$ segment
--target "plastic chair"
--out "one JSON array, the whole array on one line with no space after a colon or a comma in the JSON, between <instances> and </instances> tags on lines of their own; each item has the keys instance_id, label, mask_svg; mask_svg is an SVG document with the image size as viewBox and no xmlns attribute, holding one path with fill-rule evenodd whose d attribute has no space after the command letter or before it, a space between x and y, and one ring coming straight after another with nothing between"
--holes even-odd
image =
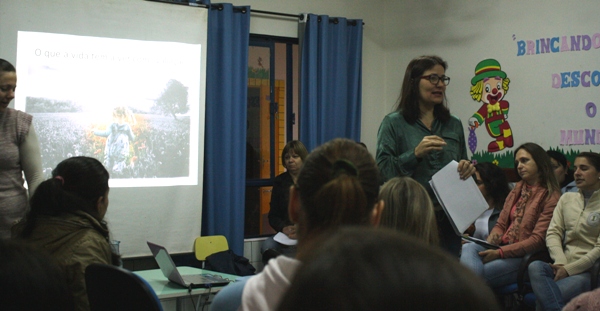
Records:
<instances>
[{"instance_id":1,"label":"plastic chair","mask_svg":"<svg viewBox=\"0 0 600 311\"><path fill-rule=\"evenodd\" d=\"M85 275L86 289L91 311L121 311L136 310L163 311L162 306L156 294L148 283L143 279L129 271L118 267L102 264L91 264L86 268Z\"/></svg>"},{"instance_id":2,"label":"plastic chair","mask_svg":"<svg viewBox=\"0 0 600 311\"><path fill-rule=\"evenodd\" d=\"M227 251L229 249L227 240L225 236L221 235L216 235L214 236L205 236L197 237L194 242L194 251L196 259L202 262L203 269L207 257L215 253L223 251Z\"/></svg>"}]
</instances>

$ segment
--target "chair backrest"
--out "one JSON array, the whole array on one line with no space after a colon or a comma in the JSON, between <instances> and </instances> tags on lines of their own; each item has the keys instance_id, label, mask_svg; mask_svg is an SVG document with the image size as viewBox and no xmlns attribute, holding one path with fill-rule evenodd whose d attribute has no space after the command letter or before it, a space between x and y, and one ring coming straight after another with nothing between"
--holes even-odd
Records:
<instances>
[{"instance_id":1,"label":"chair backrest","mask_svg":"<svg viewBox=\"0 0 600 311\"><path fill-rule=\"evenodd\" d=\"M194 250L196 259L200 261L205 261L208 256L215 253L223 251L227 251L229 249L227 240L225 236L221 235L217 235L213 236L204 236L196 238L194 244Z\"/></svg>"},{"instance_id":2,"label":"chair backrest","mask_svg":"<svg viewBox=\"0 0 600 311\"><path fill-rule=\"evenodd\" d=\"M102 264L91 264L86 269L85 274L86 288L91 311L115 311L136 310L163 311L162 306L158 298L153 290L147 282L130 271L114 266Z\"/></svg>"}]
</instances>

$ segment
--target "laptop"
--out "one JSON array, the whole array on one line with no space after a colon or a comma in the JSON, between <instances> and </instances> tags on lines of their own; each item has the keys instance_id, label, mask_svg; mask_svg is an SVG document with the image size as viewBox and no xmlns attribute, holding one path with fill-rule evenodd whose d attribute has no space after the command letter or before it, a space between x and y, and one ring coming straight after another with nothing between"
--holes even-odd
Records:
<instances>
[{"instance_id":1,"label":"laptop","mask_svg":"<svg viewBox=\"0 0 600 311\"><path fill-rule=\"evenodd\" d=\"M147 243L156 261L164 276L170 281L186 288L207 288L227 285L230 281L217 275L209 274L181 275L171 257L165 247L156 244L148 241Z\"/></svg>"}]
</instances>

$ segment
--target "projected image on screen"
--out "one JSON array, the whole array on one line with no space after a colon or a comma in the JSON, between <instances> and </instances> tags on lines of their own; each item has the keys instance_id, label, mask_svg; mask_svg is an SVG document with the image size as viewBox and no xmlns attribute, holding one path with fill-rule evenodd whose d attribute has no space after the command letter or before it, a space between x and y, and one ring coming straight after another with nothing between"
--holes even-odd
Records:
<instances>
[{"instance_id":1,"label":"projected image on screen","mask_svg":"<svg viewBox=\"0 0 600 311\"><path fill-rule=\"evenodd\" d=\"M48 178L53 167L65 158L82 155L95 157L103 163L111 175L111 186L120 187L178 185L188 185L197 184L198 152L198 124L200 73L200 45L178 43L89 37L29 32L19 32L17 56L18 89L14 107L34 115L34 125L40 141L44 171ZM183 55L197 55L197 57L180 57Z\"/></svg>"}]
</instances>

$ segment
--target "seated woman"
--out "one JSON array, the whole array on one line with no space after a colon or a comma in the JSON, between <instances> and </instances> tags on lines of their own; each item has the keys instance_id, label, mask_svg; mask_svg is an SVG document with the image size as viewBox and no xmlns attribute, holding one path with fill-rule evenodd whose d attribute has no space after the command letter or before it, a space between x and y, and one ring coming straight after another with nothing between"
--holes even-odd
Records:
<instances>
[{"instance_id":1,"label":"seated woman","mask_svg":"<svg viewBox=\"0 0 600 311\"><path fill-rule=\"evenodd\" d=\"M562 193L569 192L578 192L574 179L574 172L569 168L567 160L565 156L561 153L557 151L549 150L545 152L550 156L550 158L555 175L560 188Z\"/></svg>"},{"instance_id":2,"label":"seated woman","mask_svg":"<svg viewBox=\"0 0 600 311\"><path fill-rule=\"evenodd\" d=\"M538 310L562 310L566 303L579 294L591 290L590 285L591 279L589 271L593 264L600 256L600 190L600 155L592 152L582 152L575 158L575 180L579 193L568 192L562 195L556 207L547 233L546 242L553 264L537 261L531 263L528 269L532 287L535 294Z\"/></svg>"},{"instance_id":3,"label":"seated woman","mask_svg":"<svg viewBox=\"0 0 600 311\"><path fill-rule=\"evenodd\" d=\"M317 148L308 155L295 185L290 188L289 218L298 226L297 257L312 247L317 238L345 225L373 226L379 223L384 203L378 200L378 195L380 175L374 159L364 147L349 139L334 139ZM211 310L275 310L288 287L292 278L300 264L298 259L285 256L279 256L269 262L262 272L243 281L230 284L222 289L215 297L211 305Z\"/></svg>"},{"instance_id":4,"label":"seated woman","mask_svg":"<svg viewBox=\"0 0 600 311\"><path fill-rule=\"evenodd\" d=\"M277 311L299 311L303 310L324 311L328 310L347 311L357 310L368 311L403 310L407 311L426 310L499 311L500 309L491 290L468 270L439 248L429 246L402 233L388 229L361 227L350 227L339 230L315 248L302 256L303 266L299 268Z\"/></svg>"},{"instance_id":5,"label":"seated woman","mask_svg":"<svg viewBox=\"0 0 600 311\"><path fill-rule=\"evenodd\" d=\"M274 230L282 233L291 239L296 239L296 228L289 218L288 211L290 187L295 184L303 162L308 154L306 147L299 140L294 140L287 143L282 151L281 160L286 172L275 177L272 189L269 216L268 214L269 223ZM290 246L279 243L271 237L264 241L261 247L261 252L263 255L263 264L270 259L270 252L264 253L268 250L272 250L276 253L294 257L296 249L295 245Z\"/></svg>"},{"instance_id":6,"label":"seated woman","mask_svg":"<svg viewBox=\"0 0 600 311\"><path fill-rule=\"evenodd\" d=\"M385 207L382 213L380 225L384 227L392 228L417 238L425 242L430 245L438 245L439 241L436 218L432 203L427 192L423 186L410 177L395 177L386 182L382 187L380 191L379 198L384 202Z\"/></svg>"},{"instance_id":7,"label":"seated woman","mask_svg":"<svg viewBox=\"0 0 600 311\"><path fill-rule=\"evenodd\" d=\"M24 222L17 224L13 231L16 236L24 239L35 247L47 251L62 269L63 275L74 297L77 310L89 310L84 277L86 267L91 263L113 264L118 265L119 260L118 256L112 253L108 242L109 234L106 224L103 220L109 204L108 196L109 190L108 182L109 174L102 164L98 160L88 157L73 157L60 162L52 172L52 178L41 183L36 190L30 202L31 210L27 215Z\"/></svg>"},{"instance_id":8,"label":"seated woman","mask_svg":"<svg viewBox=\"0 0 600 311\"><path fill-rule=\"evenodd\" d=\"M486 240L496 223L507 197L511 190L504 170L495 164L488 162L480 162L475 165L476 170L475 179L479 189L489 206L489 209L484 212L467 230L466 234L482 240Z\"/></svg>"},{"instance_id":9,"label":"seated woman","mask_svg":"<svg viewBox=\"0 0 600 311\"><path fill-rule=\"evenodd\" d=\"M460 261L478 275L482 276L492 288L498 287L517 282L518 269L522 259L527 253L542 250L545 246L545 236L555 207L561 194L548 156L540 146L534 143L525 143L517 148L515 154L515 169L521 179L507 197L504 206L496 224L487 239L488 243L501 246L499 249L487 249L475 243L468 243L463 246Z\"/></svg>"}]
</instances>

